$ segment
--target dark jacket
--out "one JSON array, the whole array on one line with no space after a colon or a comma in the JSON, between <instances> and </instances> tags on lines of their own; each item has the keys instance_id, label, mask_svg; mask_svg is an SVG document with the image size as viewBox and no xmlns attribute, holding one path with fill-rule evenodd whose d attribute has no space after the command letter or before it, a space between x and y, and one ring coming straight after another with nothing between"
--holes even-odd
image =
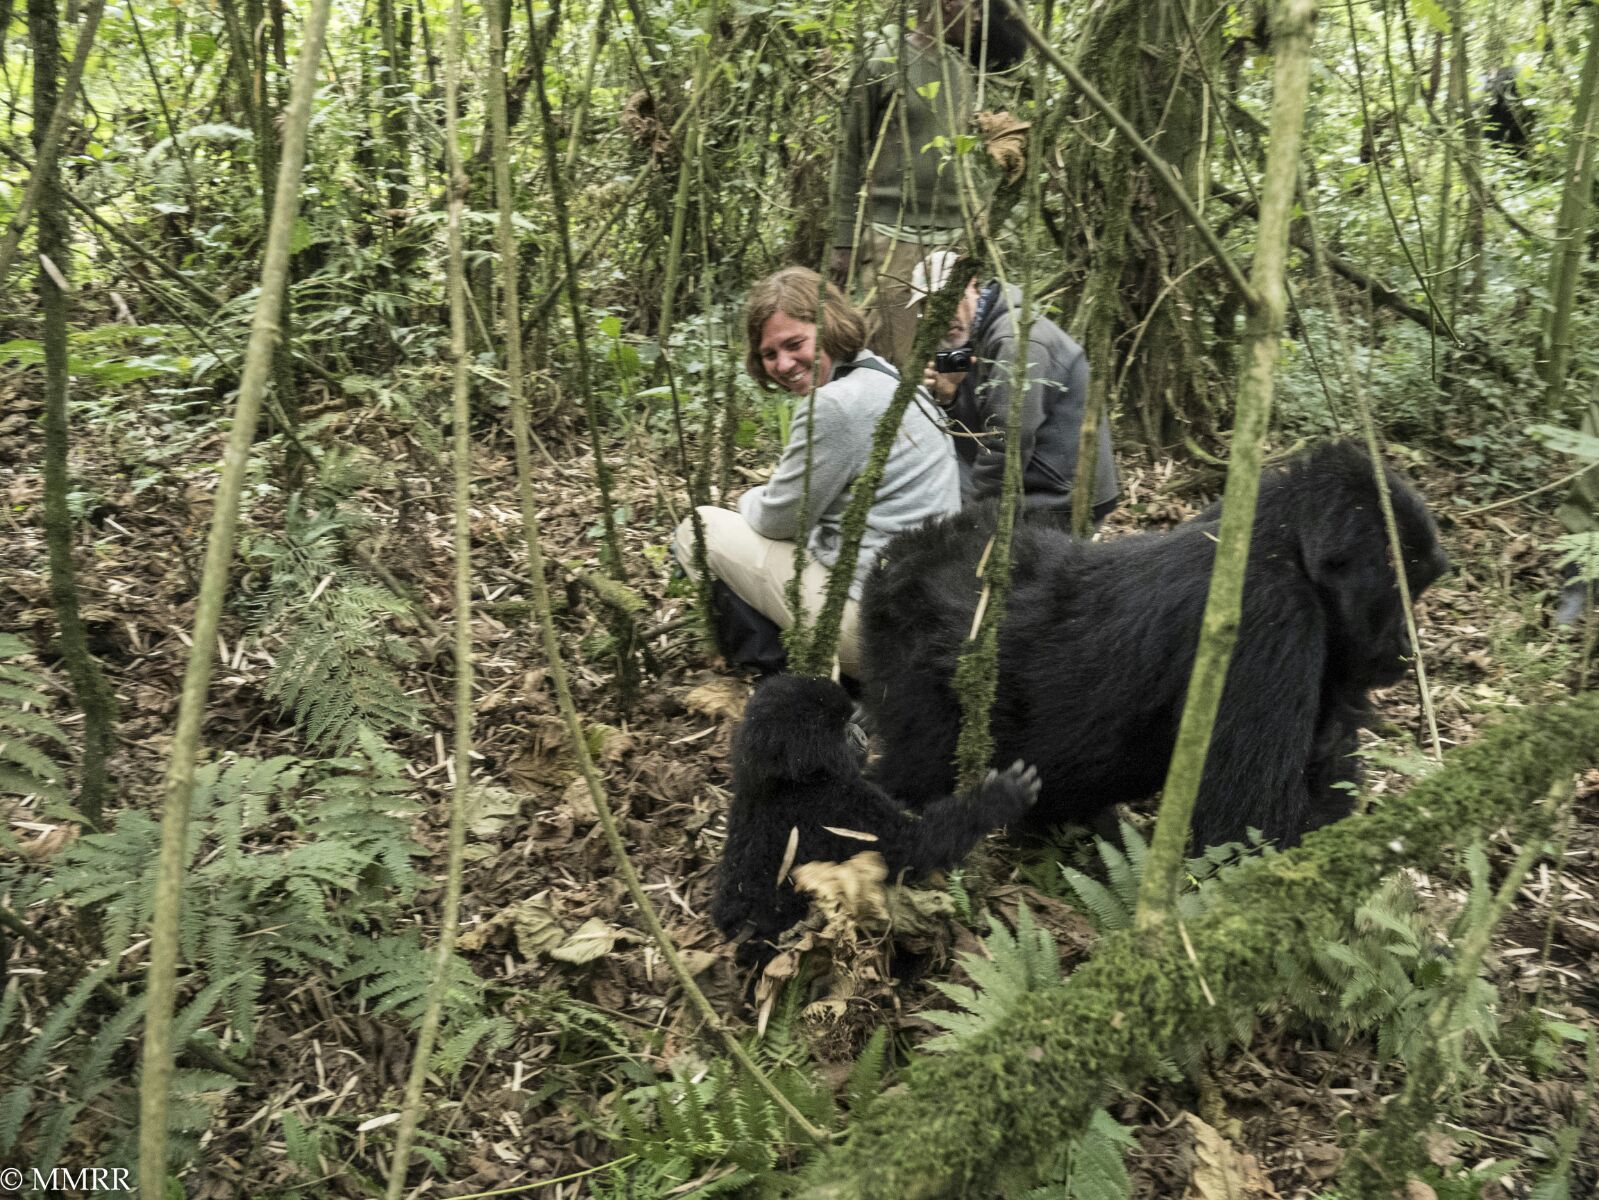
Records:
<instances>
[{"instance_id":1,"label":"dark jacket","mask_svg":"<svg viewBox=\"0 0 1599 1200\"><path fill-rule=\"evenodd\" d=\"M1090 371L1083 349L1053 322L1041 316L1034 321L1028 341L1028 385L1021 419L1020 444L1026 507L1069 512L1078 453L1078 441L1088 395ZM1004 432L1013 392L1010 379L1015 365L1019 290L1010 286L990 306L970 338L976 359L947 409L962 470L963 499L966 503L1000 494L1004 470ZM1120 490L1111 449L1109 424L1102 414L1098 429L1098 458L1092 498L1095 507L1114 501ZM964 431L985 435L980 438L963 436Z\"/></svg>"},{"instance_id":2,"label":"dark jacket","mask_svg":"<svg viewBox=\"0 0 1599 1200\"><path fill-rule=\"evenodd\" d=\"M975 72L958 51L941 42L919 43L894 32L872 49L851 80L846 99L841 147L832 204L833 245L855 245L858 224L955 229L964 225L956 171L945 171L946 158L958 137L968 133L973 111ZM864 215L859 212L865 185Z\"/></svg>"}]
</instances>

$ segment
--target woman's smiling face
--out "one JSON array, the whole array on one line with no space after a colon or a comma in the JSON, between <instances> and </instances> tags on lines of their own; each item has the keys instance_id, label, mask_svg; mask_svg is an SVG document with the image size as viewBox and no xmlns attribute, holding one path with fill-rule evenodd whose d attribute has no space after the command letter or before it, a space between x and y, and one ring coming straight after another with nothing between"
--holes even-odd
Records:
<instances>
[{"instance_id":1,"label":"woman's smiling face","mask_svg":"<svg viewBox=\"0 0 1599 1200\"><path fill-rule=\"evenodd\" d=\"M768 377L783 388L797 395L805 395L811 390L813 379L818 386L827 382L832 373L832 363L826 352L816 347L816 326L812 322L800 320L779 311L768 318L762 330L759 345L760 360Z\"/></svg>"}]
</instances>

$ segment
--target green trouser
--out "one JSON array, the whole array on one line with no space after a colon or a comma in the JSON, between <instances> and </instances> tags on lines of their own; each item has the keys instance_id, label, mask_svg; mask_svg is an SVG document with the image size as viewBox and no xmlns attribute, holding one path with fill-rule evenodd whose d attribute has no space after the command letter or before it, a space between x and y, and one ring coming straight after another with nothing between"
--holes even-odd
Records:
<instances>
[{"instance_id":1,"label":"green trouser","mask_svg":"<svg viewBox=\"0 0 1599 1200\"><path fill-rule=\"evenodd\" d=\"M1569 533L1585 533L1599 530L1599 463L1595 463L1575 478L1566 498L1557 511L1557 516ZM1580 432L1591 437L1599 437L1599 390L1591 395L1580 425Z\"/></svg>"}]
</instances>

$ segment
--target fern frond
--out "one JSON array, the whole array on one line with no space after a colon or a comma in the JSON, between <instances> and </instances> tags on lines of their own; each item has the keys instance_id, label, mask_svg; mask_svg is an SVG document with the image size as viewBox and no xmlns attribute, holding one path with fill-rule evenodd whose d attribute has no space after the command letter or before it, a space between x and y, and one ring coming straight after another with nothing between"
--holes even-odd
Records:
<instances>
[{"instance_id":1,"label":"fern frond","mask_svg":"<svg viewBox=\"0 0 1599 1200\"><path fill-rule=\"evenodd\" d=\"M925 1043L923 1049L935 1052L949 1051L998 1022L1020 997L1058 985L1061 977L1055 940L1047 930L1037 926L1025 904L1019 907L1016 932L1013 936L997 918L990 918L990 934L982 941L987 957L963 951L956 959L973 982L972 987L935 981L934 986L965 1011L925 1013L927 1018L947 1031Z\"/></svg>"},{"instance_id":2,"label":"fern frond","mask_svg":"<svg viewBox=\"0 0 1599 1200\"><path fill-rule=\"evenodd\" d=\"M886 1028L880 1025L871 1035L851 1069L845 1083L844 1090L853 1116L858 1117L878 1094L881 1089L887 1061L887 1047Z\"/></svg>"}]
</instances>

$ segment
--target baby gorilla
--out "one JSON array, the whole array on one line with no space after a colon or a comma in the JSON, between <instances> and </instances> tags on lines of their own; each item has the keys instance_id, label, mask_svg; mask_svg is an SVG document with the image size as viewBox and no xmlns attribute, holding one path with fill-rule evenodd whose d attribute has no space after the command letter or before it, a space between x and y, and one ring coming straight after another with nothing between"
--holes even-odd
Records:
<instances>
[{"instance_id":1,"label":"baby gorilla","mask_svg":"<svg viewBox=\"0 0 1599 1200\"><path fill-rule=\"evenodd\" d=\"M904 875L917 876L958 864L985 833L1022 818L1040 790L1037 773L1018 762L1005 771L990 772L981 786L964 796L945 796L923 806L920 818L862 776L864 746L850 735L851 701L841 687L829 680L778 674L758 685L732 742L734 794L712 918L725 937L740 942L737 959L746 965L770 956L772 939L804 917L809 901L788 882L792 866L813 861L843 861L868 849L881 853L892 881ZM868 842L830 831L838 828L875 836ZM790 837L798 829L797 847L787 863Z\"/></svg>"}]
</instances>

